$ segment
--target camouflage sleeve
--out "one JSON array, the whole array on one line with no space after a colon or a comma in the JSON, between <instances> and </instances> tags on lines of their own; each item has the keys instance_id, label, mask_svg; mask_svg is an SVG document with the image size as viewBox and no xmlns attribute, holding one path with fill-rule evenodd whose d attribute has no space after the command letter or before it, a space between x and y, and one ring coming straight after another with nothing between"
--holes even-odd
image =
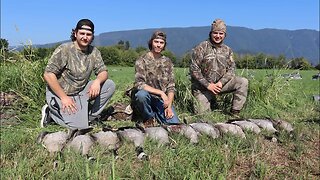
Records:
<instances>
[{"instance_id":1,"label":"camouflage sleeve","mask_svg":"<svg viewBox=\"0 0 320 180\"><path fill-rule=\"evenodd\" d=\"M48 63L45 69L45 72L49 72L53 73L57 75L60 75L62 72L67 63L67 59L66 58L62 58L64 57L63 52L63 46L59 45L61 46L57 47L48 61Z\"/></svg>"},{"instance_id":2,"label":"camouflage sleeve","mask_svg":"<svg viewBox=\"0 0 320 180\"><path fill-rule=\"evenodd\" d=\"M140 58L136 60L135 65L135 81L134 86L139 90L143 89L143 88L146 83L145 69L143 61L143 58Z\"/></svg>"},{"instance_id":3,"label":"camouflage sleeve","mask_svg":"<svg viewBox=\"0 0 320 180\"><path fill-rule=\"evenodd\" d=\"M167 87L167 93L172 92L176 91L175 90L175 86L174 75L174 69L173 64L170 59L169 68L168 66L169 78L169 83Z\"/></svg>"},{"instance_id":4,"label":"camouflage sleeve","mask_svg":"<svg viewBox=\"0 0 320 180\"><path fill-rule=\"evenodd\" d=\"M203 52L203 48L202 48L199 46L193 50L193 52L191 58L190 70L190 74L192 78L198 81L205 87L206 87L210 84L209 83L204 77L200 68L200 63L201 65L202 60L204 57Z\"/></svg>"},{"instance_id":5,"label":"camouflage sleeve","mask_svg":"<svg viewBox=\"0 0 320 180\"><path fill-rule=\"evenodd\" d=\"M227 71L219 81L224 85L229 81L235 76L235 67L236 69L235 63L233 57L233 53L231 49L229 51L229 55L227 59L228 65L229 65L227 69Z\"/></svg>"},{"instance_id":6,"label":"camouflage sleeve","mask_svg":"<svg viewBox=\"0 0 320 180\"><path fill-rule=\"evenodd\" d=\"M106 65L105 65L100 52L95 46L93 55L95 56L94 59L96 60L94 65L94 69L95 75L98 75L100 72L105 71L107 70Z\"/></svg>"}]
</instances>

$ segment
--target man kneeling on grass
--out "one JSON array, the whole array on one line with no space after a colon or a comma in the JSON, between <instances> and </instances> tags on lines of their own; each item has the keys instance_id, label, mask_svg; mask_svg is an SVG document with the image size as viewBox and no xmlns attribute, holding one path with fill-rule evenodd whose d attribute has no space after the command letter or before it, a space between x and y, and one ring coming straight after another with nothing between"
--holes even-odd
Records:
<instances>
[{"instance_id":1,"label":"man kneeling on grass","mask_svg":"<svg viewBox=\"0 0 320 180\"><path fill-rule=\"evenodd\" d=\"M208 111L215 99L215 96L224 93L233 93L232 108L231 106L230 114L235 117L239 118L239 114L246 100L248 88L248 81L246 78L235 76L235 62L233 59L233 53L230 47L226 46L223 42L226 36L226 24L220 19L216 19L212 24L208 39L202 42L193 49L190 68L191 80L192 86L191 84L192 93L201 105L195 109L197 113L203 113Z\"/></svg>"},{"instance_id":2,"label":"man kneeling on grass","mask_svg":"<svg viewBox=\"0 0 320 180\"><path fill-rule=\"evenodd\" d=\"M75 29L72 29L71 38L72 42L68 42L61 45L56 49L49 60L44 73L44 78L47 83L46 94L46 100L47 104L43 106L42 111L41 127L45 126L49 123L54 121L56 123L72 130L77 129L89 129L89 121L100 114L115 91L115 84L112 80L108 79L108 75L107 70L100 53L98 49L90 45L94 38L94 25L89 19L82 19L77 24ZM92 72L96 74L96 79L90 81L90 77Z\"/></svg>"},{"instance_id":3,"label":"man kneeling on grass","mask_svg":"<svg viewBox=\"0 0 320 180\"><path fill-rule=\"evenodd\" d=\"M173 66L172 61L167 57L160 53L165 49L166 43L166 34L161 31L157 31L152 34L148 44L150 51L138 58L135 64L135 86L136 90L133 95L133 104L135 104L137 110L142 117L143 118L142 122L137 123L144 127L154 126L158 123L163 124L178 123L179 120L173 106L174 93L175 89Z\"/></svg>"}]
</instances>

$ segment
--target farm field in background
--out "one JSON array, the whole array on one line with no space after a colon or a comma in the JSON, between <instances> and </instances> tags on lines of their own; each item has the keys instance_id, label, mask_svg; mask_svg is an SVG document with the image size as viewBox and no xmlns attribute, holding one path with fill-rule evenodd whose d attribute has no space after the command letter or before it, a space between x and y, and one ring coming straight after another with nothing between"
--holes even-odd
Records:
<instances>
[{"instance_id":1,"label":"farm field in background","mask_svg":"<svg viewBox=\"0 0 320 180\"><path fill-rule=\"evenodd\" d=\"M286 74L297 73L301 74L302 78L301 80L290 80L294 83L291 83L298 88L300 86L304 87L305 92L313 94L319 94L319 81L312 80L312 76L320 72L316 70L309 70L303 71L287 69L278 70L278 69L274 70L268 69L237 69L237 75L243 76L248 78L252 83L252 80L257 81L263 80L268 75L272 75L279 76L282 74ZM109 66L108 68L109 78L115 81L118 89L123 90L123 87L127 87L131 86L134 81L134 67L117 67ZM181 77L184 81L188 81L188 77L189 71L187 68L175 68L175 77Z\"/></svg>"},{"instance_id":2,"label":"farm field in background","mask_svg":"<svg viewBox=\"0 0 320 180\"><path fill-rule=\"evenodd\" d=\"M246 140L230 135L215 139L204 136L200 136L200 142L196 145L191 144L185 137L175 134L171 136L174 147L161 146L147 138L144 147L145 151L150 157L149 161L137 161L133 144L125 144L119 151L120 159L114 160L111 154L105 154L101 148L94 148L91 154L96 157L96 161L90 162L76 153L66 150L63 156L58 159L58 166L53 168L54 158L49 156L43 147L35 142L37 136L43 129L39 127L40 115L40 110L45 100L45 86L42 77L45 62L32 62L12 64L8 63L0 65L1 76L0 87L2 92L12 92L18 97L11 102L9 106L1 106L1 159L0 163L1 171L1 179L122 179L318 179L320 175L319 159L320 145L319 135L320 131L320 102L314 102L313 95L319 94L320 80L312 80L312 75L317 74L317 70L299 71L303 79L293 79L281 78L282 74L294 73L299 72L294 70L237 70L237 74L249 78L249 93L246 105L241 115L247 118L280 118L292 123L295 129L291 136L285 132L281 132L278 138L279 142L273 142L264 137L271 135L266 132L256 135L246 131ZM202 120L214 123L227 121L231 117L223 113L229 107L230 95L218 96L218 106L216 110L200 115L193 115L192 108L194 101L190 93L190 83L188 79L188 69L176 68L176 94L175 105L178 111L180 119L185 119L190 123ZM109 78L116 83L117 89L109 104L110 105L119 102L129 103L129 99L123 95L126 89L132 86L134 79L134 67L116 67L108 66ZM133 126L133 121L105 121L104 123L114 127ZM49 131L64 130L57 126L53 125L45 128ZM100 131L101 125L96 125L94 131Z\"/></svg>"}]
</instances>

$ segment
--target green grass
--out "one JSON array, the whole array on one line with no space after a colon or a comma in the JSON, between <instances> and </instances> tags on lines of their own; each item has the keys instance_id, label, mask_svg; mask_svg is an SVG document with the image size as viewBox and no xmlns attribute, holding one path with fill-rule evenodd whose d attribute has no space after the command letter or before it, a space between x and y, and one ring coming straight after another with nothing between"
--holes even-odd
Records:
<instances>
[{"instance_id":1,"label":"green grass","mask_svg":"<svg viewBox=\"0 0 320 180\"><path fill-rule=\"evenodd\" d=\"M150 161L137 161L133 144L126 144L119 150L120 158L114 161L111 154L105 154L101 148L96 147L91 154L98 159L93 162L89 162L78 154L66 149L62 158L50 157L43 147L35 142L38 133L45 129L39 128L40 110L45 100L45 84L42 78L43 71L46 60L33 62L1 63L0 69L1 73L0 88L2 92L15 92L19 98L9 107L1 107L1 116L8 112L15 112L11 118L1 118L1 173L1 179L156 179L315 179L319 178L319 160L320 105L312 101L312 95L319 94L320 81L311 80L311 76L318 71L299 71L303 78L302 80L287 80L279 77L282 73L294 72L290 70L238 70L237 73L244 76L248 76L249 80L249 93L246 105L241 115L245 117L257 118L262 117L281 118L290 122L294 125L295 130L291 138L287 133L281 132L279 139L283 143L274 143L264 138L265 132L259 135L246 132L246 139L242 139L229 135L214 140L202 135L199 144L193 145L184 137L176 134L170 135L176 144L174 148L161 146L147 138L144 148L150 157ZM190 83L188 79L188 70L177 68L175 73L177 88L175 104L181 119L186 118L190 123L202 119L213 122L227 121L230 117L221 112L229 107L228 103L230 99L228 95L219 97L219 110L196 116L192 114L192 107L195 103L190 91ZM110 104L117 102L129 102L128 98L123 95L126 89L132 86L134 78L134 67L109 67L109 78L115 81L117 88L116 92L112 98ZM117 127L133 125L133 122L123 121L113 121L107 123ZM57 126L49 126L46 130L54 131L63 129ZM54 170L53 165L54 159L58 159L58 166ZM16 119L18 124L10 124L11 119ZM266 78L266 74L272 74L271 78ZM250 78L249 74L255 74L254 78ZM100 127L96 127L95 131L98 131Z\"/></svg>"}]
</instances>

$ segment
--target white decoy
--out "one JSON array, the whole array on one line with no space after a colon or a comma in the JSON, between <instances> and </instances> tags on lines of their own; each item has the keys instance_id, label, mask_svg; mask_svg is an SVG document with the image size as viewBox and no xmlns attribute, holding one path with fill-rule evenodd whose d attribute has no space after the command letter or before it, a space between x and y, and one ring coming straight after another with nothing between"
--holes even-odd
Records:
<instances>
[{"instance_id":1,"label":"white decoy","mask_svg":"<svg viewBox=\"0 0 320 180\"><path fill-rule=\"evenodd\" d=\"M92 135L96 141L100 146L106 150L111 151L116 159L118 156L118 149L121 147L122 143L116 132L115 132L108 130L105 129L105 131L102 131L95 133Z\"/></svg>"},{"instance_id":2,"label":"white decoy","mask_svg":"<svg viewBox=\"0 0 320 180\"><path fill-rule=\"evenodd\" d=\"M201 134L204 134L209 136L213 138L214 139L219 137L220 135L220 133L218 129L211 125L207 123L202 122L200 122L195 123L191 123L190 126L194 129Z\"/></svg>"},{"instance_id":3,"label":"white decoy","mask_svg":"<svg viewBox=\"0 0 320 180\"><path fill-rule=\"evenodd\" d=\"M199 142L198 135L198 134L190 125L184 124L163 124L162 126L170 132L177 133L178 133L184 136L189 139L191 143L195 144Z\"/></svg>"},{"instance_id":4,"label":"white decoy","mask_svg":"<svg viewBox=\"0 0 320 180\"><path fill-rule=\"evenodd\" d=\"M60 131L51 133L44 131L39 134L37 138L37 142L42 144L47 150L50 154L51 156L55 154L54 153L62 151L66 145L68 139L68 135L66 132Z\"/></svg>"},{"instance_id":5,"label":"white decoy","mask_svg":"<svg viewBox=\"0 0 320 180\"><path fill-rule=\"evenodd\" d=\"M274 127L272 122L270 120L266 119L248 119L248 121L250 121L254 123L264 130L265 130L271 133L275 133L278 132Z\"/></svg>"},{"instance_id":6,"label":"white decoy","mask_svg":"<svg viewBox=\"0 0 320 180\"><path fill-rule=\"evenodd\" d=\"M257 134L259 134L261 131L259 127L259 126L252 122L244 120L237 120L233 121L229 121L228 123L237 124L235 125L241 126L239 127L243 130L251 131Z\"/></svg>"},{"instance_id":7,"label":"white decoy","mask_svg":"<svg viewBox=\"0 0 320 180\"><path fill-rule=\"evenodd\" d=\"M234 124L222 123L215 123L214 126L215 127L219 129L219 131L225 134L228 133L238 136L242 138L246 138L245 135L245 134L242 129L238 126Z\"/></svg>"},{"instance_id":8,"label":"white decoy","mask_svg":"<svg viewBox=\"0 0 320 180\"><path fill-rule=\"evenodd\" d=\"M157 141L158 142L162 145L166 145L170 143L169 141L169 137L167 129L166 131L163 127L149 127L144 129L146 136L153 140Z\"/></svg>"}]
</instances>

